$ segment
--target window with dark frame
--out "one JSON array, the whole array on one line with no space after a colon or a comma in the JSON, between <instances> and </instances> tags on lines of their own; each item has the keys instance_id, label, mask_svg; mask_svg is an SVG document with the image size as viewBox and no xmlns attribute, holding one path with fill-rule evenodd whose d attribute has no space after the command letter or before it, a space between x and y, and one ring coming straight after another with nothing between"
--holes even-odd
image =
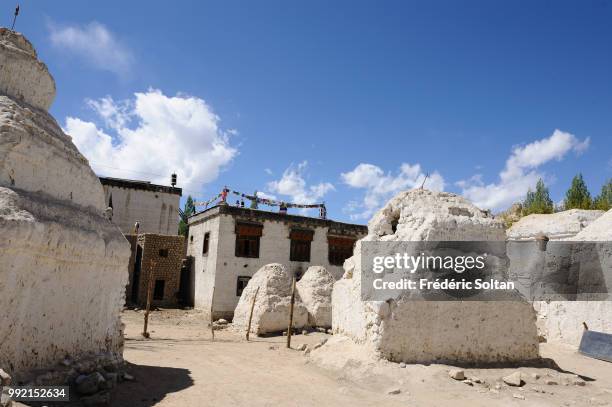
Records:
<instances>
[{"instance_id":1,"label":"window with dark frame","mask_svg":"<svg viewBox=\"0 0 612 407\"><path fill-rule=\"evenodd\" d=\"M165 280L161 279L157 280L155 280L155 283L153 297L154 300L163 300L164 298Z\"/></svg>"},{"instance_id":2,"label":"window with dark frame","mask_svg":"<svg viewBox=\"0 0 612 407\"><path fill-rule=\"evenodd\" d=\"M208 254L209 247L210 233L208 232L206 232L204 236L203 246L202 253L204 255Z\"/></svg>"},{"instance_id":3,"label":"window with dark frame","mask_svg":"<svg viewBox=\"0 0 612 407\"><path fill-rule=\"evenodd\" d=\"M351 257L353 253L353 249L356 239L347 237L342 237L328 236L328 260L331 265L335 265L342 266L344 262L347 258Z\"/></svg>"},{"instance_id":4,"label":"window with dark frame","mask_svg":"<svg viewBox=\"0 0 612 407\"><path fill-rule=\"evenodd\" d=\"M159 249L159 253L158 251L159 257L162 257L167 258L168 256L168 249Z\"/></svg>"},{"instance_id":5,"label":"window with dark frame","mask_svg":"<svg viewBox=\"0 0 612 407\"><path fill-rule=\"evenodd\" d=\"M236 224L236 237L235 256L238 257L259 258L260 241L263 231L263 225L251 223L242 223L240 222Z\"/></svg>"},{"instance_id":6,"label":"window with dark frame","mask_svg":"<svg viewBox=\"0 0 612 407\"><path fill-rule=\"evenodd\" d=\"M246 287L251 278L250 276L239 276L237 277L236 296L240 297L243 291Z\"/></svg>"},{"instance_id":7,"label":"window with dark frame","mask_svg":"<svg viewBox=\"0 0 612 407\"><path fill-rule=\"evenodd\" d=\"M300 229L292 229L290 233L291 244L290 245L290 261L306 262L310 261L311 244L314 235L314 231L310 230Z\"/></svg>"}]
</instances>

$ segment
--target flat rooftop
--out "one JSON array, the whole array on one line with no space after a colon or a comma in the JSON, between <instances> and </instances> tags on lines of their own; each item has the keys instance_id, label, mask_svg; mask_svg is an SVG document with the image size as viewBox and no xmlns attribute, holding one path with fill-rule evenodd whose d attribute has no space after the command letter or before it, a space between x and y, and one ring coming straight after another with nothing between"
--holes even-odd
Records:
<instances>
[{"instance_id":1,"label":"flat rooftop","mask_svg":"<svg viewBox=\"0 0 612 407\"><path fill-rule=\"evenodd\" d=\"M182 189L180 188L169 186L153 184L148 181L137 180L133 180L109 177L99 177L100 182L104 185L112 186L115 187L133 189L172 194L182 196Z\"/></svg>"},{"instance_id":2,"label":"flat rooftop","mask_svg":"<svg viewBox=\"0 0 612 407\"><path fill-rule=\"evenodd\" d=\"M285 222L285 223L298 224L301 226L322 227L328 227L332 230L342 231L357 234L367 234L367 225L354 224L339 222L328 219L323 219L315 217L287 214L256 209L238 207L227 204L219 204L189 217L188 224L193 225L201 223L218 216L223 215L228 215L233 216L242 220L258 222L266 221Z\"/></svg>"}]
</instances>

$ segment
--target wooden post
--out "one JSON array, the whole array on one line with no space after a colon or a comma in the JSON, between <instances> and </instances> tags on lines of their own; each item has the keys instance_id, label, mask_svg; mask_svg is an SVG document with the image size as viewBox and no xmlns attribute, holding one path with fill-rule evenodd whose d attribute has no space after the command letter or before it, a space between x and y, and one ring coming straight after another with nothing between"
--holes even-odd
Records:
<instances>
[{"instance_id":1,"label":"wooden post","mask_svg":"<svg viewBox=\"0 0 612 407\"><path fill-rule=\"evenodd\" d=\"M215 338L213 320L213 308L214 298L215 286L213 286L211 299L210 314L210 323L212 340L213 342Z\"/></svg>"},{"instance_id":2,"label":"wooden post","mask_svg":"<svg viewBox=\"0 0 612 407\"><path fill-rule=\"evenodd\" d=\"M296 279L297 278L293 277L292 284L291 298L290 307L290 313L289 324L287 332L287 348L290 348L291 344L291 337L293 326L293 315L294 311L295 295Z\"/></svg>"},{"instance_id":3,"label":"wooden post","mask_svg":"<svg viewBox=\"0 0 612 407\"><path fill-rule=\"evenodd\" d=\"M253 298L250 310L250 313L248 322L248 326L246 334L246 340L249 341L249 337L250 333L252 318L255 304L256 300L260 287L257 287L255 294Z\"/></svg>"},{"instance_id":4,"label":"wooden post","mask_svg":"<svg viewBox=\"0 0 612 407\"><path fill-rule=\"evenodd\" d=\"M145 311L144 320L144 326L142 334L143 337L148 338L151 336L147 331L148 327L148 322L150 310L151 303L152 289L153 285L152 284L153 280L152 276L154 267L155 267L155 262L151 260L150 267L151 267L148 274L147 293L146 307Z\"/></svg>"}]
</instances>

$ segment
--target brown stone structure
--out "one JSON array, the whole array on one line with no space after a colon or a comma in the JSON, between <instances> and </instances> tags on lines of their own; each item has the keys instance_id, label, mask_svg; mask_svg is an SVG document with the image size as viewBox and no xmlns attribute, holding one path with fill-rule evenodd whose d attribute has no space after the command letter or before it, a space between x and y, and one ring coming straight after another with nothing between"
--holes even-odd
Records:
<instances>
[{"instance_id":1,"label":"brown stone structure","mask_svg":"<svg viewBox=\"0 0 612 407\"><path fill-rule=\"evenodd\" d=\"M146 233L138 235L127 235L126 237L132 245L132 256L129 271L130 276L126 296L128 303L142 306L146 305L149 278L152 278L152 305L159 306L172 307L180 305L179 295L181 280L181 269L185 253L184 236L151 234Z\"/></svg>"}]
</instances>

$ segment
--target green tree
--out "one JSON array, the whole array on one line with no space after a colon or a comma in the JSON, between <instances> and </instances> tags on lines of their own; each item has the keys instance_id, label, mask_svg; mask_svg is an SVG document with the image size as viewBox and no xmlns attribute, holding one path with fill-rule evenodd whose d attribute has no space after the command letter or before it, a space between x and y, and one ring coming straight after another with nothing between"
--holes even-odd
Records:
<instances>
[{"instance_id":1,"label":"green tree","mask_svg":"<svg viewBox=\"0 0 612 407\"><path fill-rule=\"evenodd\" d=\"M566 193L566 197L564 203L564 207L566 210L573 209L591 209L592 205L592 199L585 182L581 174L580 173L573 178L573 179L570 187Z\"/></svg>"},{"instance_id":2,"label":"green tree","mask_svg":"<svg viewBox=\"0 0 612 407\"><path fill-rule=\"evenodd\" d=\"M612 209L612 177L603 185L601 191L600 195L596 197L593 203L594 209L598 209L607 211Z\"/></svg>"},{"instance_id":3,"label":"green tree","mask_svg":"<svg viewBox=\"0 0 612 407\"><path fill-rule=\"evenodd\" d=\"M186 200L183 211L179 207L179 214L180 218L179 225L178 234L187 237L188 233L188 218L196 212L196 210L193 198L189 195Z\"/></svg>"},{"instance_id":4,"label":"green tree","mask_svg":"<svg viewBox=\"0 0 612 407\"><path fill-rule=\"evenodd\" d=\"M549 192L542 179L539 179L536 185L536 191L529 189L522 205L522 209L523 215L536 214L547 214L552 213L554 208L552 200L550 199Z\"/></svg>"}]
</instances>

